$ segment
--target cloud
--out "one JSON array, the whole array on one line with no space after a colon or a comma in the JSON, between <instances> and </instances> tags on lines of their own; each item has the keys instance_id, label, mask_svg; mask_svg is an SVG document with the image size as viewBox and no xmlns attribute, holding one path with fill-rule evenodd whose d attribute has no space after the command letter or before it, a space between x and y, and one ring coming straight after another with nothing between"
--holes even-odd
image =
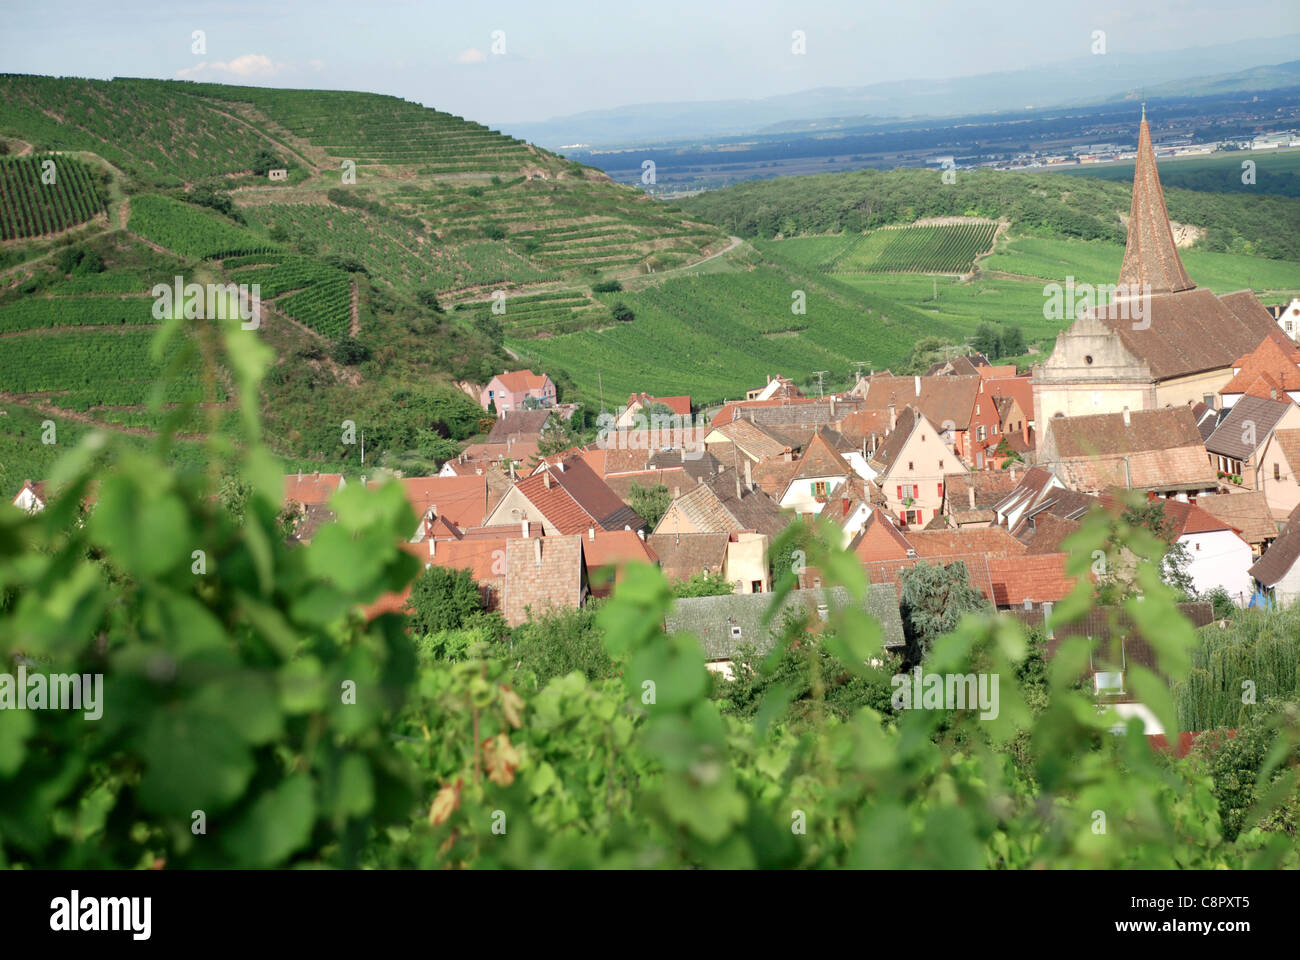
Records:
<instances>
[{"instance_id":1,"label":"cloud","mask_svg":"<svg viewBox=\"0 0 1300 960\"><path fill-rule=\"evenodd\" d=\"M468 48L456 56L456 63L466 64L481 63L486 61L486 54L482 51L476 48Z\"/></svg>"},{"instance_id":2,"label":"cloud","mask_svg":"<svg viewBox=\"0 0 1300 960\"><path fill-rule=\"evenodd\" d=\"M285 68L283 64L274 62L266 55L249 53L237 57L227 62L202 62L195 66L177 71L176 78L181 79L193 79L210 76L243 79L273 76Z\"/></svg>"},{"instance_id":3,"label":"cloud","mask_svg":"<svg viewBox=\"0 0 1300 960\"><path fill-rule=\"evenodd\" d=\"M323 70L325 66L325 61L318 59L313 59L308 61L310 67L314 70L319 72Z\"/></svg>"}]
</instances>

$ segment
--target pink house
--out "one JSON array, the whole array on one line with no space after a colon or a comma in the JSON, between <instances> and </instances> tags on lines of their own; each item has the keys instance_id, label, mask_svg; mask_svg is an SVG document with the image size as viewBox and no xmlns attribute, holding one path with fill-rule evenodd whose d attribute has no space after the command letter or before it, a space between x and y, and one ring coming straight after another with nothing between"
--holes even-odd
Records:
<instances>
[{"instance_id":1,"label":"pink house","mask_svg":"<svg viewBox=\"0 0 1300 960\"><path fill-rule=\"evenodd\" d=\"M494 377L483 389L480 396L480 404L486 409L494 402L498 417L511 410L524 409L528 399L532 398L542 407L554 406L556 399L556 387L546 374L538 375L527 369L518 371L506 371Z\"/></svg>"}]
</instances>

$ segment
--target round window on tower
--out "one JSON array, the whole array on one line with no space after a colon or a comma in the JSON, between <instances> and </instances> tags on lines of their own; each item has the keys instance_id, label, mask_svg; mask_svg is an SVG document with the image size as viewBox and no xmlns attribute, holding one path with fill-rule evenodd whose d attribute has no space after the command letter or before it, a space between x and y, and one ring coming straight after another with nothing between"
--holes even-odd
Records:
<instances>
[{"instance_id":1,"label":"round window on tower","mask_svg":"<svg viewBox=\"0 0 1300 960\"><path fill-rule=\"evenodd\" d=\"M1093 362L1093 357L1090 355L1086 355L1084 359L1086 364L1091 365Z\"/></svg>"}]
</instances>

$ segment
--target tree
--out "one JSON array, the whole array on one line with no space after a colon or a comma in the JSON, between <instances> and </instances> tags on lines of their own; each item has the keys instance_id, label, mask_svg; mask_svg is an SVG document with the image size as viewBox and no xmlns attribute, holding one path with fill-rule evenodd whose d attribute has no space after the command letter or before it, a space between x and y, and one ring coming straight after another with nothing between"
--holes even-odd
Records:
<instances>
[{"instance_id":1,"label":"tree","mask_svg":"<svg viewBox=\"0 0 1300 960\"><path fill-rule=\"evenodd\" d=\"M337 363L347 366L355 365L369 359L371 350L359 341L349 336L344 336L338 340L332 351L332 357Z\"/></svg>"},{"instance_id":2,"label":"tree","mask_svg":"<svg viewBox=\"0 0 1300 960\"><path fill-rule=\"evenodd\" d=\"M612 317L617 321L629 322L635 319L634 312L621 300L616 300L610 309Z\"/></svg>"},{"instance_id":3,"label":"tree","mask_svg":"<svg viewBox=\"0 0 1300 960\"><path fill-rule=\"evenodd\" d=\"M1300 764L1300 746L1285 743L1277 728L1293 724L1300 715L1300 702L1270 699L1253 708L1232 738L1219 731L1205 734L1197 741L1193 754L1195 760L1211 777L1225 838L1232 841L1252 823L1252 809L1270 789L1284 791L1273 799L1273 811L1263 810L1257 827L1264 831L1285 833L1294 838L1300 825L1300 792L1293 779L1288 790L1281 781ZM1274 749L1280 753L1275 762L1268 762Z\"/></svg>"},{"instance_id":4,"label":"tree","mask_svg":"<svg viewBox=\"0 0 1300 960\"><path fill-rule=\"evenodd\" d=\"M538 453L544 456L551 456L580 444L581 435L570 419L553 413L546 421L539 435Z\"/></svg>"},{"instance_id":5,"label":"tree","mask_svg":"<svg viewBox=\"0 0 1300 960\"><path fill-rule=\"evenodd\" d=\"M971 346L974 351L983 354L990 359L998 357L1003 355L1002 335L998 326L985 320L979 324L974 335L971 340Z\"/></svg>"},{"instance_id":6,"label":"tree","mask_svg":"<svg viewBox=\"0 0 1300 960\"><path fill-rule=\"evenodd\" d=\"M476 582L469 570L452 570L437 566L432 566L425 569L413 583L407 606L410 616L410 627L415 635L433 634L445 630L459 629L467 617L482 608L481 596Z\"/></svg>"},{"instance_id":7,"label":"tree","mask_svg":"<svg viewBox=\"0 0 1300 960\"><path fill-rule=\"evenodd\" d=\"M915 342L908 358L901 367L900 372L905 375L923 374L935 363L943 361L959 352L961 348L951 340L935 336L926 336Z\"/></svg>"},{"instance_id":8,"label":"tree","mask_svg":"<svg viewBox=\"0 0 1300 960\"><path fill-rule=\"evenodd\" d=\"M252 172L259 176L264 176L272 169L285 168L286 164L280 157L270 150L264 148L258 150L254 155L251 165Z\"/></svg>"},{"instance_id":9,"label":"tree","mask_svg":"<svg viewBox=\"0 0 1300 960\"><path fill-rule=\"evenodd\" d=\"M1191 599L1195 592L1189 569L1191 558L1185 545L1175 539L1173 518L1167 514L1162 500L1146 500L1139 503L1128 503L1121 516L1122 524L1131 529L1145 530L1163 542L1167 546L1161 563L1162 578L1166 584L1182 595L1183 599Z\"/></svg>"},{"instance_id":10,"label":"tree","mask_svg":"<svg viewBox=\"0 0 1300 960\"><path fill-rule=\"evenodd\" d=\"M682 598L728 595L734 592L733 584L724 577L721 572L714 574L704 571L695 574L686 580L676 582L672 584L672 590L675 597Z\"/></svg>"},{"instance_id":11,"label":"tree","mask_svg":"<svg viewBox=\"0 0 1300 960\"><path fill-rule=\"evenodd\" d=\"M437 313L443 312L435 291L430 288L420 288L415 294L417 302Z\"/></svg>"},{"instance_id":12,"label":"tree","mask_svg":"<svg viewBox=\"0 0 1300 960\"><path fill-rule=\"evenodd\" d=\"M1016 325L1009 325L1003 329L1000 356L1007 357L1020 356L1026 353L1027 349L1022 329Z\"/></svg>"},{"instance_id":13,"label":"tree","mask_svg":"<svg viewBox=\"0 0 1300 960\"><path fill-rule=\"evenodd\" d=\"M966 565L961 562L933 565L922 561L902 573L902 594L900 608L911 661L918 662L926 656L933 641L943 634L950 632L966 612L991 609L988 601L970 583Z\"/></svg>"},{"instance_id":14,"label":"tree","mask_svg":"<svg viewBox=\"0 0 1300 960\"><path fill-rule=\"evenodd\" d=\"M651 530L656 526L672 502L671 493L665 485L661 484L645 487L634 481L628 491L627 502L646 523Z\"/></svg>"}]
</instances>

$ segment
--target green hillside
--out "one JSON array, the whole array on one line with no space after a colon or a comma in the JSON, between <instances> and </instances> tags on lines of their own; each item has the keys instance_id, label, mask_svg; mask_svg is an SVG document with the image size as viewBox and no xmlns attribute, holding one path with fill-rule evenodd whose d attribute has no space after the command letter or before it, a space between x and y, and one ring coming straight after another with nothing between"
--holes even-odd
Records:
<instances>
[{"instance_id":1,"label":"green hillside","mask_svg":"<svg viewBox=\"0 0 1300 960\"><path fill-rule=\"evenodd\" d=\"M175 430L196 463L210 427L236 420L236 379L211 334L215 317L159 322L149 293L158 283L257 284L263 309L255 336L276 357L258 398L271 446L289 463L359 474L360 446L343 440L347 421L366 436L367 461L431 470L484 428L484 413L466 391L503 369L531 365L557 379L564 399L587 400L586 419L634 391L691 395L699 404L736 397L779 372L812 389L819 371L827 388L847 387L858 364L904 370L921 362L936 342L961 347L986 320L1019 327L1031 349L1048 344L1061 324L1042 319L1042 285L1065 276L1112 280L1120 256L1128 186L1085 178L961 173L951 188L926 171L870 171L743 185L673 205L471 121L384 95L142 80L100 81L2 76L0 91L0 174L13 170L0 210L9 240L0 241L0 405L17 429L0 444L0 486L39 476L50 457L32 424L52 420L66 433L104 426L146 441ZM1294 233L1278 229L1298 199L1170 191L1170 211L1205 231L1186 259L1194 278L1216 290L1250 286L1277 296L1300 287L1291 254ZM29 172L54 151L61 169L60 194L35 193Z\"/></svg>"}]
</instances>

